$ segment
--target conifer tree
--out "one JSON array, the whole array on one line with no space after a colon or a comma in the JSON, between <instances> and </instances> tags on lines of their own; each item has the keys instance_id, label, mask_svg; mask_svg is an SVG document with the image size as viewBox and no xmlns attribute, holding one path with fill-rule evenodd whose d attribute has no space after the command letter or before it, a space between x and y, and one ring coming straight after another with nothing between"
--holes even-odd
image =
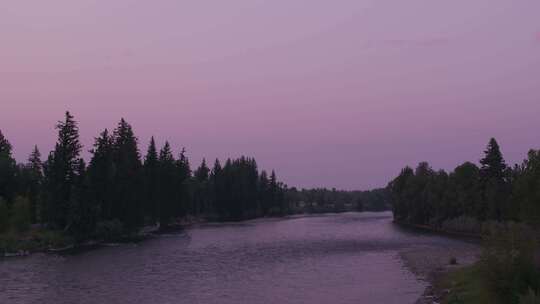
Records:
<instances>
[{"instance_id":1,"label":"conifer tree","mask_svg":"<svg viewBox=\"0 0 540 304\"><path fill-rule=\"evenodd\" d=\"M191 194L190 190L191 170L189 160L186 155L186 151L183 147L176 163L176 170L175 181L177 189L177 201L174 207L174 215L177 217L183 216L189 213L190 211L192 212L197 209L193 204L192 194Z\"/></svg>"},{"instance_id":2,"label":"conifer tree","mask_svg":"<svg viewBox=\"0 0 540 304\"><path fill-rule=\"evenodd\" d=\"M79 162L79 157L82 147L79 140L79 130L76 122L70 113L66 112L64 121L59 121L55 128L58 130L58 139L54 151L52 151L47 162L47 169L45 171L47 183L46 188L47 193L46 198L46 220L52 224L59 228L64 229L68 223L68 214L70 209L70 205L74 180Z\"/></svg>"},{"instance_id":3,"label":"conifer tree","mask_svg":"<svg viewBox=\"0 0 540 304\"><path fill-rule=\"evenodd\" d=\"M100 219L105 220L109 220L113 219L112 213L114 189L115 165L113 159L113 139L106 128L95 140L93 148L90 152L92 155L87 171L88 187L88 199L95 205L96 211Z\"/></svg>"},{"instance_id":4,"label":"conifer tree","mask_svg":"<svg viewBox=\"0 0 540 304\"><path fill-rule=\"evenodd\" d=\"M481 167L480 171L482 191L482 200L483 206L480 210L480 217L497 220L502 220L504 217L503 213L508 206L506 206L509 195L509 186L507 182L508 170L497 142L494 138L491 138L486 149L484 158L480 160Z\"/></svg>"},{"instance_id":5,"label":"conifer tree","mask_svg":"<svg viewBox=\"0 0 540 304\"><path fill-rule=\"evenodd\" d=\"M175 162L170 145L167 141L161 150L159 156L159 217L160 227L165 228L170 222L175 215L175 206L177 194L176 195L177 188L175 182L176 181L175 174Z\"/></svg>"},{"instance_id":6,"label":"conifer tree","mask_svg":"<svg viewBox=\"0 0 540 304\"><path fill-rule=\"evenodd\" d=\"M32 223L37 222L38 214L38 207L40 204L40 194L43 177L43 165L41 159L41 153L36 145L33 150L28 159L28 163L26 167L29 177L26 193L29 199L30 207L31 219Z\"/></svg>"},{"instance_id":7,"label":"conifer tree","mask_svg":"<svg viewBox=\"0 0 540 304\"><path fill-rule=\"evenodd\" d=\"M112 209L112 217L120 220L128 230L134 230L141 226L143 222L141 203L141 191L142 181L141 170L142 166L138 146L138 141L134 134L131 126L122 118L114 132L113 137L113 159L115 166L113 206Z\"/></svg>"},{"instance_id":8,"label":"conifer tree","mask_svg":"<svg viewBox=\"0 0 540 304\"><path fill-rule=\"evenodd\" d=\"M12 155L12 147L10 143L4 136L0 130L0 197L3 197L8 203L13 201L16 191L17 184L16 179L16 163Z\"/></svg>"},{"instance_id":9,"label":"conifer tree","mask_svg":"<svg viewBox=\"0 0 540 304\"><path fill-rule=\"evenodd\" d=\"M145 158L143 166L144 172L144 189L145 193L144 195L145 201L144 205L146 214L152 223L155 223L158 218L158 187L159 167L159 163L158 154L155 142L154 137L151 138Z\"/></svg>"},{"instance_id":10,"label":"conifer tree","mask_svg":"<svg viewBox=\"0 0 540 304\"><path fill-rule=\"evenodd\" d=\"M194 175L194 195L193 197L196 208L195 214L210 212L209 199L209 182L210 170L207 165L205 159L203 158L201 165L195 170Z\"/></svg>"}]
</instances>

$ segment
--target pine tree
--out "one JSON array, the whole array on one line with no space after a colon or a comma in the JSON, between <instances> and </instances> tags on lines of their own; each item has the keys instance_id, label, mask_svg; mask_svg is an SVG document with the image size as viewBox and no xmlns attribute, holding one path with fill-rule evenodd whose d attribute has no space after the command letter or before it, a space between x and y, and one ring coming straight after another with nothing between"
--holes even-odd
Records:
<instances>
[{"instance_id":1,"label":"pine tree","mask_svg":"<svg viewBox=\"0 0 540 304\"><path fill-rule=\"evenodd\" d=\"M497 142L494 138L491 138L485 151L485 157L480 160L481 167L480 171L482 191L482 199L483 207L482 207L479 215L481 219L487 219L502 220L504 216L503 214L508 207L506 206L509 195L509 185L507 181L508 174L508 170Z\"/></svg>"},{"instance_id":2,"label":"pine tree","mask_svg":"<svg viewBox=\"0 0 540 304\"><path fill-rule=\"evenodd\" d=\"M115 165L114 188L114 204L112 208L112 217L120 220L128 230L135 230L143 224L143 220L141 202L141 191L142 181L141 170L142 166L138 146L138 141L134 134L131 126L122 118L114 132L113 139L113 160Z\"/></svg>"},{"instance_id":3,"label":"pine tree","mask_svg":"<svg viewBox=\"0 0 540 304\"><path fill-rule=\"evenodd\" d=\"M74 180L79 162L79 157L82 147L79 140L79 132L77 124L70 112L65 112L65 121L59 121L55 128L58 130L58 139L54 151L52 151L47 162L47 170L45 170L47 184L46 182L47 199L45 208L47 221L59 228L65 228L68 223L68 214L70 209L70 205Z\"/></svg>"},{"instance_id":4,"label":"pine tree","mask_svg":"<svg viewBox=\"0 0 540 304\"><path fill-rule=\"evenodd\" d=\"M144 163L143 167L144 173L144 178L145 204L144 202L145 209L145 213L149 218L152 223L155 223L158 218L158 193L159 165L158 154L154 138L152 136L149 144Z\"/></svg>"},{"instance_id":5,"label":"pine tree","mask_svg":"<svg viewBox=\"0 0 540 304\"><path fill-rule=\"evenodd\" d=\"M210 179L211 204L213 209L217 213L218 217L223 218L225 212L223 191L224 193L223 174L223 170L219 159L216 159L214 163L212 171L211 170L209 181Z\"/></svg>"},{"instance_id":6,"label":"pine tree","mask_svg":"<svg viewBox=\"0 0 540 304\"><path fill-rule=\"evenodd\" d=\"M268 215L271 208L270 186L270 182L268 178L267 173L264 169L260 174L259 181L259 199L261 207L261 211L263 215Z\"/></svg>"},{"instance_id":7,"label":"pine tree","mask_svg":"<svg viewBox=\"0 0 540 304\"><path fill-rule=\"evenodd\" d=\"M29 179L27 189L27 195L30 202L30 206L31 220L33 223L37 222L38 216L38 206L40 206L40 194L43 177L43 165L41 159L41 153L36 145L29 157L28 161L28 165L26 167L29 173Z\"/></svg>"},{"instance_id":8,"label":"pine tree","mask_svg":"<svg viewBox=\"0 0 540 304\"><path fill-rule=\"evenodd\" d=\"M12 202L15 196L17 184L16 177L16 163L12 155L12 147L10 143L4 136L0 130L0 197L3 197L8 203Z\"/></svg>"},{"instance_id":9,"label":"pine tree","mask_svg":"<svg viewBox=\"0 0 540 304\"><path fill-rule=\"evenodd\" d=\"M163 228L167 227L170 223L171 219L175 216L176 193L177 189L175 182L176 181L175 174L175 162L170 145L167 141L160 152L159 157L159 217L160 227Z\"/></svg>"},{"instance_id":10,"label":"pine tree","mask_svg":"<svg viewBox=\"0 0 540 304\"><path fill-rule=\"evenodd\" d=\"M177 202L175 203L174 214L177 217L184 216L190 212L194 213L196 209L193 202L190 186L191 176L191 170L189 160L186 155L186 150L183 148L176 162L176 170L175 181L178 192L177 193Z\"/></svg>"},{"instance_id":11,"label":"pine tree","mask_svg":"<svg viewBox=\"0 0 540 304\"><path fill-rule=\"evenodd\" d=\"M210 170L207 165L205 159L203 158L201 165L195 170L194 175L194 204L196 208L196 214L210 212L209 199L209 182Z\"/></svg>"},{"instance_id":12,"label":"pine tree","mask_svg":"<svg viewBox=\"0 0 540 304\"><path fill-rule=\"evenodd\" d=\"M76 176L73 185L73 191L71 199L69 219L69 232L78 240L83 240L89 237L95 230L98 218L98 211L97 204L92 200L92 196L89 193L89 186L85 161L80 159L77 167Z\"/></svg>"},{"instance_id":13,"label":"pine tree","mask_svg":"<svg viewBox=\"0 0 540 304\"><path fill-rule=\"evenodd\" d=\"M95 206L99 218L105 220L113 220L112 212L114 191L115 165L113 159L113 139L109 134L109 132L106 128L95 140L94 146L90 151L92 155L87 171L88 187L88 198Z\"/></svg>"}]
</instances>

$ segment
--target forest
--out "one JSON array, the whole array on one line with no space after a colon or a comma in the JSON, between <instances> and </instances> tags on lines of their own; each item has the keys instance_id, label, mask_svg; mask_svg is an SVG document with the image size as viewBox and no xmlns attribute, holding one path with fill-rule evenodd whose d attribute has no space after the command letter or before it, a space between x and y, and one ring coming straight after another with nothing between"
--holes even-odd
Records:
<instances>
[{"instance_id":1,"label":"forest","mask_svg":"<svg viewBox=\"0 0 540 304\"><path fill-rule=\"evenodd\" d=\"M502 303L538 303L540 287L540 252L538 248L540 221L540 150L530 150L526 158L521 164L512 166L507 165L497 141L491 138L479 162L480 166L468 161L458 166L451 172L432 169L428 163L422 162L414 170L406 166L397 177L389 183L388 187L393 205L394 220L399 223L424 227L430 227L435 230L481 236L483 238L484 250L480 263L481 273Z\"/></svg>"},{"instance_id":2,"label":"forest","mask_svg":"<svg viewBox=\"0 0 540 304\"><path fill-rule=\"evenodd\" d=\"M33 225L59 232L80 241L90 239L107 239L139 231L143 226L156 225L163 229L176 225L180 219L187 217L218 221L235 221L266 216L279 216L296 213L337 212L360 210L389 210L389 198L385 189L373 191L343 191L323 189L301 189L291 188L278 180L275 172L259 171L256 160L249 157L228 159L222 164L217 158L211 165L204 160L193 170L184 149L176 156L168 141L159 149L152 136L144 156L140 153L138 140L131 125L122 118L112 133L106 129L99 134L90 150L91 158L87 164L81 156L83 147L79 138L78 124L71 113L66 112L64 119L56 124L58 138L53 150L43 160L37 145L24 164L17 163L12 154L12 147L7 138L0 132L0 232L25 232Z\"/></svg>"}]
</instances>

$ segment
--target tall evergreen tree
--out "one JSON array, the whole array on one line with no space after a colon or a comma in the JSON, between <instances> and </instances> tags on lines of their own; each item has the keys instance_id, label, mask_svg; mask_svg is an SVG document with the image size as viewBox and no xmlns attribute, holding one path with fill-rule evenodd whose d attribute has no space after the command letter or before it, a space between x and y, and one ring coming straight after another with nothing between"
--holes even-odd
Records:
<instances>
[{"instance_id":1,"label":"tall evergreen tree","mask_svg":"<svg viewBox=\"0 0 540 304\"><path fill-rule=\"evenodd\" d=\"M497 142L494 138L491 138L486 149L484 158L480 160L481 167L480 171L482 191L483 210L481 212L481 217L497 220L502 220L504 217L504 213L508 206L506 205L509 197L508 170Z\"/></svg>"},{"instance_id":2,"label":"tall evergreen tree","mask_svg":"<svg viewBox=\"0 0 540 304\"><path fill-rule=\"evenodd\" d=\"M114 188L114 204L112 208L112 216L124 223L127 229L133 230L139 227L143 224L141 201L141 185L142 187L141 170L142 166L138 146L138 141L134 134L131 126L122 118L114 132L113 139L113 160L115 165Z\"/></svg>"},{"instance_id":3,"label":"tall evergreen tree","mask_svg":"<svg viewBox=\"0 0 540 304\"><path fill-rule=\"evenodd\" d=\"M105 220L113 220L112 210L114 202L113 198L114 194L114 186L115 168L113 151L113 139L106 128L100 135L99 137L95 138L95 142L92 150L90 150L92 157L89 164L87 172L87 176L89 188L88 191L89 200L95 204L99 218Z\"/></svg>"},{"instance_id":4,"label":"tall evergreen tree","mask_svg":"<svg viewBox=\"0 0 540 304\"><path fill-rule=\"evenodd\" d=\"M159 156L159 217L160 227L164 228L169 224L171 220L175 215L175 207L178 189L176 183L175 161L170 145L167 141L161 150Z\"/></svg>"},{"instance_id":5,"label":"tall evergreen tree","mask_svg":"<svg viewBox=\"0 0 540 304\"><path fill-rule=\"evenodd\" d=\"M12 147L10 143L4 136L0 130L0 197L2 197L9 202L12 202L15 196L17 184L16 177L16 163L12 155Z\"/></svg>"},{"instance_id":6,"label":"tall evergreen tree","mask_svg":"<svg viewBox=\"0 0 540 304\"><path fill-rule=\"evenodd\" d=\"M195 170L194 175L194 195L193 197L196 208L195 214L211 212L210 202L209 185L210 170L207 165L205 159L203 158L201 165Z\"/></svg>"},{"instance_id":7,"label":"tall evergreen tree","mask_svg":"<svg viewBox=\"0 0 540 304\"><path fill-rule=\"evenodd\" d=\"M194 212L197 208L194 206L192 196L190 189L191 169L188 157L186 155L186 151L183 147L176 163L176 180L175 182L178 190L177 195L177 202L174 209L175 210L174 215L177 217L184 216L190 212Z\"/></svg>"},{"instance_id":8,"label":"tall evergreen tree","mask_svg":"<svg viewBox=\"0 0 540 304\"><path fill-rule=\"evenodd\" d=\"M74 181L79 164L79 157L82 147L79 138L79 130L76 122L70 113L66 112L64 121L59 121L55 128L58 130L58 141L47 162L47 170L45 170L47 183L46 190L48 193L46 196L47 200L45 204L46 218L47 221L59 228L65 228L68 223L68 217Z\"/></svg>"},{"instance_id":9,"label":"tall evergreen tree","mask_svg":"<svg viewBox=\"0 0 540 304\"><path fill-rule=\"evenodd\" d=\"M155 142L154 137L151 138L145 158L143 167L144 171L144 186L145 196L144 194L145 201L144 205L146 214L152 223L155 223L158 218L158 202L159 202L158 198L159 190L158 192L159 167L159 163L158 154Z\"/></svg>"},{"instance_id":10,"label":"tall evergreen tree","mask_svg":"<svg viewBox=\"0 0 540 304\"><path fill-rule=\"evenodd\" d=\"M38 206L40 206L40 194L43 177L43 165L41 159L41 153L36 145L29 157L28 162L26 169L28 172L28 183L26 193L29 199L30 205L31 220L33 223L37 222L38 214Z\"/></svg>"}]
</instances>

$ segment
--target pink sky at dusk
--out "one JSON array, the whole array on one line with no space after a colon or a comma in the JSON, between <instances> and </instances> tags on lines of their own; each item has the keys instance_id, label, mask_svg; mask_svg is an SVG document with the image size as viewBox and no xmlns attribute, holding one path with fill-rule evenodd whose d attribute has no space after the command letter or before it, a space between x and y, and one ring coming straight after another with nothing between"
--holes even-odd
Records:
<instances>
[{"instance_id":1,"label":"pink sky at dusk","mask_svg":"<svg viewBox=\"0 0 540 304\"><path fill-rule=\"evenodd\" d=\"M90 149L94 137L105 127L113 129L121 116L133 125L143 153L152 134L162 145L167 138L178 152L184 145L193 164L198 165L203 156L210 160L247 155L256 157L260 168L277 171L279 177L291 186L306 187L324 186L351 189L366 189L385 185L404 166L428 160L435 168L451 169L465 160L478 161L490 136L498 139L508 163L521 162L529 148L540 148L540 0L398 1L374 0L302 0L280 1L242 0L220 1L190 0L137 1L133 0L91 1L56 0L46 1L5 0L0 5L0 128L14 146L16 159L23 161L36 143L45 154L52 149L56 136L53 125L69 109L79 122L85 149Z\"/></svg>"}]
</instances>

